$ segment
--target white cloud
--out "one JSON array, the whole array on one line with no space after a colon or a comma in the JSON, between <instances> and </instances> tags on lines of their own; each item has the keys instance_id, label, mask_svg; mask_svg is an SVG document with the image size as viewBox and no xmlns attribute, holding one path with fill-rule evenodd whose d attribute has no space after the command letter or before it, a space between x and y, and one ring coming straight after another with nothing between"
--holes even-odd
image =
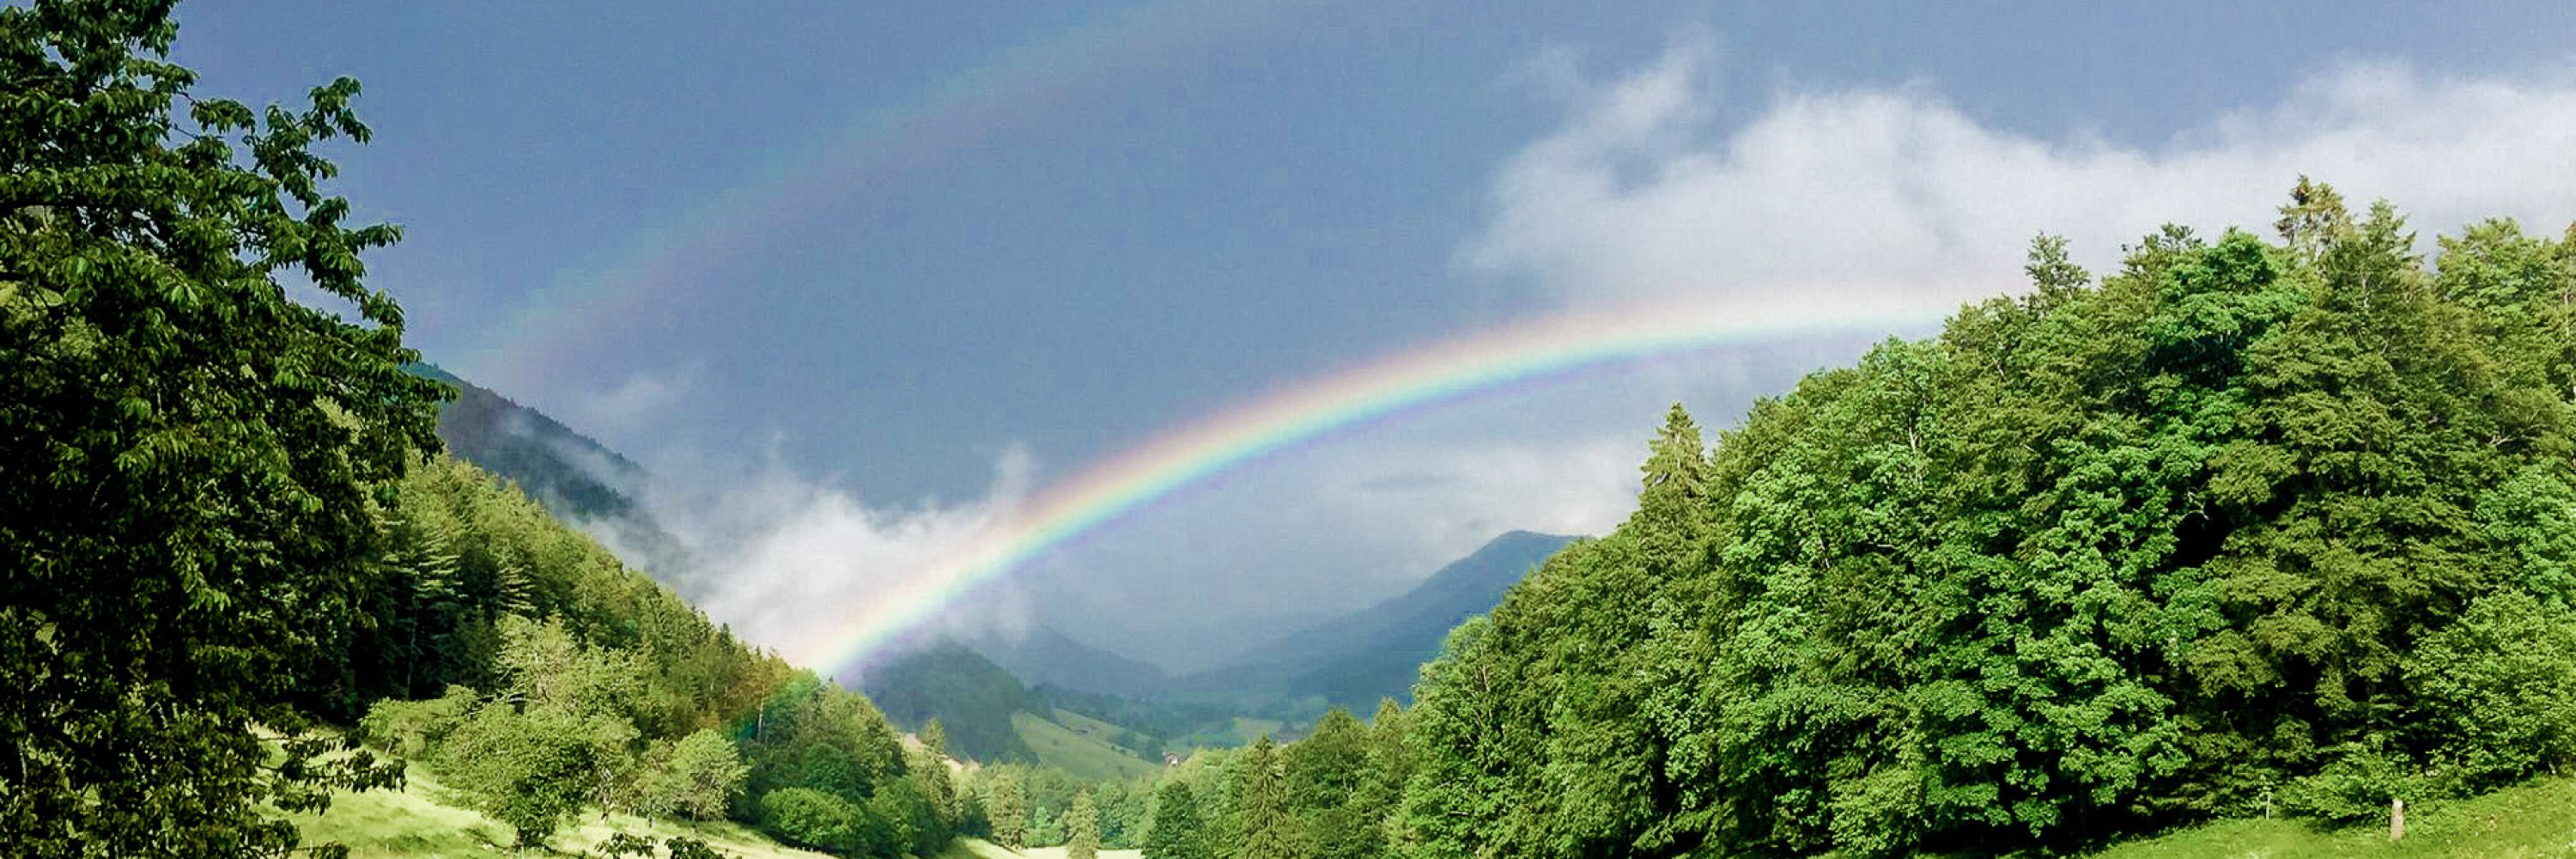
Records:
<instances>
[{"instance_id":1,"label":"white cloud","mask_svg":"<svg viewBox=\"0 0 2576 859\"><path fill-rule=\"evenodd\" d=\"M615 546L624 556L675 572L700 608L756 645L794 647L819 641L845 626L853 608L881 601L909 578L1009 523L1029 491L1034 468L1027 452L1014 447L997 459L993 483L979 499L950 505L873 506L855 493L793 473L775 460L736 480L710 481L711 488L691 489L663 480L638 489L644 507L680 544L680 556L655 558L651 547ZM1025 602L1006 587L982 589L931 625L968 624L982 629L1024 623ZM848 667L814 665L825 672Z\"/></svg>"},{"instance_id":2,"label":"white cloud","mask_svg":"<svg viewBox=\"0 0 2576 859\"><path fill-rule=\"evenodd\" d=\"M2576 79L2566 73L2510 78L2438 77L2387 64L2345 65L2311 76L2268 108L2223 115L2150 148L2125 146L2088 136L2047 139L1986 127L1923 86L1781 93L1744 122L1727 122L1709 84L1709 50L1690 42L1626 77L1575 90L1564 126L1519 152L1496 174L1489 222L1459 254L1465 268L1491 276L1529 279L1568 302L1784 298L1828 293L1950 303L2022 288L2019 266L2029 238L2043 231L2068 235L2081 259L2100 270L2116 262L2119 246L2171 221L2212 234L2230 225L2266 231L2290 184L2303 173L2334 183L2355 201L2389 198L2427 234L2491 216L2517 216L2529 227L2554 233L2576 214Z\"/></svg>"},{"instance_id":3,"label":"white cloud","mask_svg":"<svg viewBox=\"0 0 2576 859\"><path fill-rule=\"evenodd\" d=\"M662 417L679 406L696 386L700 371L698 366L693 365L674 373L635 373L613 388L579 397L572 403L567 416L583 426L631 431L658 423Z\"/></svg>"}]
</instances>

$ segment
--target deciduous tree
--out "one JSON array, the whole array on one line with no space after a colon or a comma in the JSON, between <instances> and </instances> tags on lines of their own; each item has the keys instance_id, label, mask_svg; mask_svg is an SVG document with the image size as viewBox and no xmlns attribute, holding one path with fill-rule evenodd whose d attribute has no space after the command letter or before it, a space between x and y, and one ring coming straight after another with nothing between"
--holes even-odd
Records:
<instances>
[{"instance_id":1,"label":"deciduous tree","mask_svg":"<svg viewBox=\"0 0 2576 859\"><path fill-rule=\"evenodd\" d=\"M325 697L302 679L331 676L376 571L393 478L428 448L441 388L400 370L418 357L403 345L403 316L392 298L365 285L360 253L395 241L396 227L347 224L351 205L326 190L337 169L315 150L324 141L369 137L351 109L359 85L344 78L312 90L306 105L254 107L194 91L195 74L167 59L178 30L169 0L39 0L0 8L0 442L0 688L0 752L12 769L0 794L0 842L22 856L214 857L282 854L298 839L270 810L318 811L332 789L386 785L399 773L305 732L301 703ZM285 290L293 280L347 305L339 313L299 304ZM283 763L254 731L254 725L285 732Z\"/></svg>"}]
</instances>

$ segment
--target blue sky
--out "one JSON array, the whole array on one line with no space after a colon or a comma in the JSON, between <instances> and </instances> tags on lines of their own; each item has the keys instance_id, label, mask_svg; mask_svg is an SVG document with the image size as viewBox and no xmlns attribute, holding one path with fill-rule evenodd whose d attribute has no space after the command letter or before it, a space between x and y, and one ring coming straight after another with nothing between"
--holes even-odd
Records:
<instances>
[{"instance_id":1,"label":"blue sky","mask_svg":"<svg viewBox=\"0 0 2576 859\"><path fill-rule=\"evenodd\" d=\"M406 242L371 259L375 283L405 301L415 341L435 360L560 417L669 476L674 520L744 554L743 589L710 607L753 628L820 622L785 604L852 599L1025 489L1244 397L1364 358L1571 307L1694 296L1779 299L1824 289L1936 304L2013 290L2021 243L2042 228L2067 233L2096 264L2159 222L2258 224L2300 170L2407 206L2429 232L2484 214L2514 214L2553 232L2576 214L2576 20L2558 3L2497 3L2472 13L2405 4L2001 4L1569 3L644 3L201 2L185 6L179 54L215 93L272 101L344 73L361 79L374 145L337 151L359 212L404 224ZM1011 621L1038 620L1175 665L1389 593L1504 528L1596 530L1614 522L1659 403L1681 398L1714 424L1863 344L1816 340L1680 357L1528 391L1500 393L1300 450L1096 535L990 595Z\"/></svg>"}]
</instances>

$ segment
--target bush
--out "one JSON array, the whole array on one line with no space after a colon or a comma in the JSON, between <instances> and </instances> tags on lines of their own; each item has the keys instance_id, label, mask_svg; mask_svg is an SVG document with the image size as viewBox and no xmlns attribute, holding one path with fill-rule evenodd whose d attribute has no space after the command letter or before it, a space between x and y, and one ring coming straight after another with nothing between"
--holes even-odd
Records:
<instances>
[{"instance_id":1,"label":"bush","mask_svg":"<svg viewBox=\"0 0 2576 859\"><path fill-rule=\"evenodd\" d=\"M2386 818L2393 798L2420 802L2430 794L2441 793L2439 786L2420 776L2407 760L2389 750L2384 743L2355 743L2335 749L2329 763L2314 774L2292 781L2283 792L2283 804L2291 812L2338 823L2357 823Z\"/></svg>"},{"instance_id":2,"label":"bush","mask_svg":"<svg viewBox=\"0 0 2576 859\"><path fill-rule=\"evenodd\" d=\"M358 723L359 738L372 747L408 758L424 758L463 723L474 708L477 693L465 687L451 686L441 698L413 701L387 699L376 702Z\"/></svg>"},{"instance_id":3,"label":"bush","mask_svg":"<svg viewBox=\"0 0 2576 859\"><path fill-rule=\"evenodd\" d=\"M859 840L860 810L833 794L809 788L793 787L770 791L759 799L762 829L772 836L791 845L833 852L847 852L855 849Z\"/></svg>"},{"instance_id":4,"label":"bush","mask_svg":"<svg viewBox=\"0 0 2576 859\"><path fill-rule=\"evenodd\" d=\"M2477 600L2457 623L2425 640L2408 666L2408 680L2420 696L2427 734L2439 744L2437 755L2475 789L2502 785L2576 760L2576 611L2545 605L2524 591L2507 590Z\"/></svg>"}]
</instances>

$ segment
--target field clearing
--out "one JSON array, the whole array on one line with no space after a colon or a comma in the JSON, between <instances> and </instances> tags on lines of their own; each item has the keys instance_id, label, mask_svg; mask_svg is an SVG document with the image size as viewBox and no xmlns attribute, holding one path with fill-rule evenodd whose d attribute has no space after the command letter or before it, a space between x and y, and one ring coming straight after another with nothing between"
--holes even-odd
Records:
<instances>
[{"instance_id":1,"label":"field clearing","mask_svg":"<svg viewBox=\"0 0 2576 859\"><path fill-rule=\"evenodd\" d=\"M1119 750L1102 740L1086 737L1069 728L1030 713L1023 712L1012 715L1015 728L1044 765L1060 769L1086 780L1096 781L1119 780L1157 772L1160 766Z\"/></svg>"},{"instance_id":2,"label":"field clearing","mask_svg":"<svg viewBox=\"0 0 2576 859\"><path fill-rule=\"evenodd\" d=\"M1125 731L1116 725L1068 710L1058 708L1053 710L1052 720L1079 735L1115 746L1115 739Z\"/></svg>"},{"instance_id":3,"label":"field clearing","mask_svg":"<svg viewBox=\"0 0 2576 859\"><path fill-rule=\"evenodd\" d=\"M307 842L335 842L348 846L356 859L472 859L525 856L510 849L511 834L506 827L473 810L444 803L449 793L416 767L408 773L405 790L337 794L324 815L290 815ZM674 835L698 838L736 859L830 859L823 854L784 847L740 825L721 821L690 826L668 821L649 822L625 813L602 817L594 812L581 815L576 823L559 830L548 846L565 853L586 852L619 831L660 841Z\"/></svg>"}]
</instances>

